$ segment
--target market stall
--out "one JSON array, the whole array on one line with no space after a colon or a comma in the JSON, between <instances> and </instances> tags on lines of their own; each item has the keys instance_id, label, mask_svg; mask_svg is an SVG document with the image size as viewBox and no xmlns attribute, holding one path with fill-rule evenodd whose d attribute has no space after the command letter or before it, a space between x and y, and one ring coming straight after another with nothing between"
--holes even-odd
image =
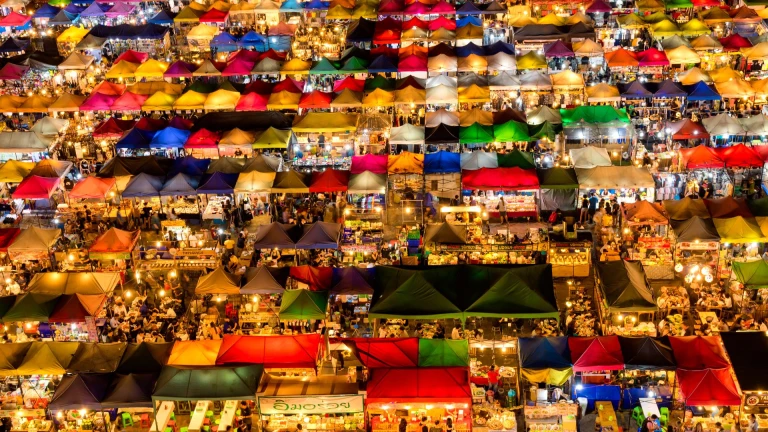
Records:
<instances>
[{"instance_id":1,"label":"market stall","mask_svg":"<svg viewBox=\"0 0 768 432\"><path fill-rule=\"evenodd\" d=\"M550 401L556 402L560 399L556 397L558 393L569 393L567 385L573 372L571 366L571 361L568 351L567 337L531 337L531 338L518 338L521 376L524 380L520 388L528 390L521 393L524 400L539 402ZM531 411L530 418L544 417L545 412L535 413ZM532 385L530 387L525 385L525 380ZM555 391L556 387L559 391Z\"/></svg>"},{"instance_id":2,"label":"market stall","mask_svg":"<svg viewBox=\"0 0 768 432\"><path fill-rule=\"evenodd\" d=\"M654 300L652 292L641 262L621 261L598 263L596 275L597 283L600 288L597 292L596 301L600 315L603 319L603 334L632 335L643 335L656 336L656 330L654 320L654 314L658 309Z\"/></svg>"},{"instance_id":3,"label":"market stall","mask_svg":"<svg viewBox=\"0 0 768 432\"><path fill-rule=\"evenodd\" d=\"M653 406L670 408L672 401L672 382L674 378L674 370L676 365L670 344L664 339L648 337L630 337L620 336L619 340L625 363L624 377L635 385L624 390L622 401L622 406L635 406L639 403L644 402L647 398L651 398ZM661 421L670 420L666 418Z\"/></svg>"},{"instance_id":4,"label":"market stall","mask_svg":"<svg viewBox=\"0 0 768 432\"><path fill-rule=\"evenodd\" d=\"M103 269L116 269L125 270L128 266L128 262L131 258L131 253L135 247L140 237L140 231L128 232L116 228L112 228L95 239L89 250L89 256L92 260L102 262L93 266Z\"/></svg>"},{"instance_id":5,"label":"market stall","mask_svg":"<svg viewBox=\"0 0 768 432\"><path fill-rule=\"evenodd\" d=\"M693 270L694 277L705 267L710 268L703 273L710 281L717 277L720 238L712 218L702 218L698 216L693 216L685 220L672 220L671 224L675 237L675 271L686 276Z\"/></svg>"},{"instance_id":6,"label":"market stall","mask_svg":"<svg viewBox=\"0 0 768 432\"><path fill-rule=\"evenodd\" d=\"M630 259L642 262L646 274L649 279L674 279L672 242L668 234L668 225L669 221L661 204L653 203L644 200L633 203L622 203L623 214L622 221L623 228L621 236L622 241L631 246L629 249Z\"/></svg>"},{"instance_id":7,"label":"market stall","mask_svg":"<svg viewBox=\"0 0 768 432\"><path fill-rule=\"evenodd\" d=\"M604 427L606 422L617 423L615 414L611 417L608 413L618 407L621 397L620 386L604 384L610 382L611 374L615 371L624 369L624 360L619 341L617 336L601 336L597 337L567 338L574 372L576 373L576 384L572 395L573 399L582 397L587 399L587 411L596 408L602 401L606 401L602 411L606 410L603 420Z\"/></svg>"}]
</instances>

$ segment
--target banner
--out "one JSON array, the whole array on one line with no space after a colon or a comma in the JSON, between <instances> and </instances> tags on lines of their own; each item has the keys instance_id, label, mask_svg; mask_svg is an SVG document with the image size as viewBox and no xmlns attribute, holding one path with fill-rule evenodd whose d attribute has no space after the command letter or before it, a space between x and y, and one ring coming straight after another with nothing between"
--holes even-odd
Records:
<instances>
[{"instance_id":1,"label":"banner","mask_svg":"<svg viewBox=\"0 0 768 432\"><path fill-rule=\"evenodd\" d=\"M314 414L337 413L356 413L364 411L363 399L363 395L349 395L333 396L330 395L326 396L277 397L258 397L259 411L262 415L277 414Z\"/></svg>"}]
</instances>

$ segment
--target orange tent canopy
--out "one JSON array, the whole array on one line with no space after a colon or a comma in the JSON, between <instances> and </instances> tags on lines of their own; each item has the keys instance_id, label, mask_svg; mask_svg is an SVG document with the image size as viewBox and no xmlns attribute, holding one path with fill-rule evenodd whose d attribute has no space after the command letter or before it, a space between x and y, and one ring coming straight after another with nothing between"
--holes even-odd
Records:
<instances>
[{"instance_id":1,"label":"orange tent canopy","mask_svg":"<svg viewBox=\"0 0 768 432\"><path fill-rule=\"evenodd\" d=\"M77 183L69 194L70 198L79 199L102 199L106 198L110 190L114 188L116 184L115 178L102 178L90 176Z\"/></svg>"},{"instance_id":2,"label":"orange tent canopy","mask_svg":"<svg viewBox=\"0 0 768 432\"><path fill-rule=\"evenodd\" d=\"M111 228L95 240L89 251L92 253L122 253L131 252L139 238L140 231L126 231L115 228Z\"/></svg>"},{"instance_id":3,"label":"orange tent canopy","mask_svg":"<svg viewBox=\"0 0 768 432\"><path fill-rule=\"evenodd\" d=\"M223 340L200 340L198 341L179 341L175 342L168 361L167 365L184 366L214 366Z\"/></svg>"},{"instance_id":4,"label":"orange tent canopy","mask_svg":"<svg viewBox=\"0 0 768 432\"><path fill-rule=\"evenodd\" d=\"M629 225L648 225L665 224L669 222L669 221L661 204L657 203L651 203L645 200L641 200L634 203L624 205L625 219Z\"/></svg>"},{"instance_id":5,"label":"orange tent canopy","mask_svg":"<svg viewBox=\"0 0 768 432\"><path fill-rule=\"evenodd\" d=\"M605 58L607 62L609 67L638 67L639 63L636 54L625 49L620 47L620 48L614 51L605 53Z\"/></svg>"}]
</instances>

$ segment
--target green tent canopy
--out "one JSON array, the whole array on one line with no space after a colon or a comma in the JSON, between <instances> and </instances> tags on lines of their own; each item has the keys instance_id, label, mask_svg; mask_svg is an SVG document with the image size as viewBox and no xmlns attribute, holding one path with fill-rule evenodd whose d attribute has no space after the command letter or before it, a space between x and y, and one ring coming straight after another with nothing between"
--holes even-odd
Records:
<instances>
[{"instance_id":1,"label":"green tent canopy","mask_svg":"<svg viewBox=\"0 0 768 432\"><path fill-rule=\"evenodd\" d=\"M598 262L596 267L599 280L599 285L606 308L611 312L656 311L658 308L653 298L652 292L641 262L622 261Z\"/></svg>"},{"instance_id":2,"label":"green tent canopy","mask_svg":"<svg viewBox=\"0 0 768 432\"><path fill-rule=\"evenodd\" d=\"M579 185L575 170L572 168L558 168L541 169L537 169L537 176L538 176L541 189L578 189Z\"/></svg>"},{"instance_id":3,"label":"green tent canopy","mask_svg":"<svg viewBox=\"0 0 768 432\"><path fill-rule=\"evenodd\" d=\"M468 340L432 339L419 339L419 352L418 367L450 367L454 366L461 367L465 367L469 366Z\"/></svg>"},{"instance_id":4,"label":"green tent canopy","mask_svg":"<svg viewBox=\"0 0 768 432\"><path fill-rule=\"evenodd\" d=\"M326 316L328 297L328 292L318 292L301 289L296 290L288 290L283 293L282 301L279 313L280 320L295 320L324 319Z\"/></svg>"},{"instance_id":5,"label":"green tent canopy","mask_svg":"<svg viewBox=\"0 0 768 432\"><path fill-rule=\"evenodd\" d=\"M60 296L53 294L47 294L28 293L17 296L13 305L3 316L3 322L20 321L47 321L54 309Z\"/></svg>"},{"instance_id":6,"label":"green tent canopy","mask_svg":"<svg viewBox=\"0 0 768 432\"><path fill-rule=\"evenodd\" d=\"M684 9L693 8L693 4L691 0L668 0L664 3L667 10L676 9Z\"/></svg>"},{"instance_id":7,"label":"green tent canopy","mask_svg":"<svg viewBox=\"0 0 768 432\"><path fill-rule=\"evenodd\" d=\"M379 89L387 91L394 90L395 88L395 80L386 78L381 75L377 75L374 77L366 80L364 84L364 91L366 94L374 90Z\"/></svg>"},{"instance_id":8,"label":"green tent canopy","mask_svg":"<svg viewBox=\"0 0 768 432\"><path fill-rule=\"evenodd\" d=\"M376 297L370 308L369 317L374 318L397 318L420 319L462 318L462 310L441 292L438 287L447 288L455 285L455 280L451 281L454 271L446 269L441 273L445 278L443 284L424 278L427 273L431 276L439 276L428 270L414 270L383 266L379 266L377 270L375 293Z\"/></svg>"},{"instance_id":9,"label":"green tent canopy","mask_svg":"<svg viewBox=\"0 0 768 432\"><path fill-rule=\"evenodd\" d=\"M0 344L0 376L11 375L15 375L17 368L22 364L25 357L33 342L24 342L22 343L12 343Z\"/></svg>"},{"instance_id":10,"label":"green tent canopy","mask_svg":"<svg viewBox=\"0 0 768 432\"><path fill-rule=\"evenodd\" d=\"M763 197L765 198L761 198L747 201L747 205L749 208L753 216L759 217L763 217L768 216L768 197Z\"/></svg>"},{"instance_id":11,"label":"green tent canopy","mask_svg":"<svg viewBox=\"0 0 768 432\"><path fill-rule=\"evenodd\" d=\"M309 73L312 74L326 75L329 74L338 74L338 67L326 58L324 57L319 61L310 69Z\"/></svg>"},{"instance_id":12,"label":"green tent canopy","mask_svg":"<svg viewBox=\"0 0 768 432\"><path fill-rule=\"evenodd\" d=\"M509 269L503 272L488 270L488 278L491 282L489 287L465 310L465 317L526 318L560 318L553 291L551 266L527 266Z\"/></svg>"},{"instance_id":13,"label":"green tent canopy","mask_svg":"<svg viewBox=\"0 0 768 432\"><path fill-rule=\"evenodd\" d=\"M536 166L534 160L533 153L521 151L519 149L515 149L510 152L497 155L498 165L500 167L518 167L524 169L534 169Z\"/></svg>"},{"instance_id":14,"label":"green tent canopy","mask_svg":"<svg viewBox=\"0 0 768 432\"><path fill-rule=\"evenodd\" d=\"M459 131L459 139L461 144L486 144L494 141L493 127L479 124L480 123L474 123L470 126L466 127L461 127Z\"/></svg>"},{"instance_id":15,"label":"green tent canopy","mask_svg":"<svg viewBox=\"0 0 768 432\"><path fill-rule=\"evenodd\" d=\"M557 134L562 131L561 125L556 125L548 121L546 121L538 125L528 125L530 138L537 140L545 138L550 141L554 141Z\"/></svg>"},{"instance_id":16,"label":"green tent canopy","mask_svg":"<svg viewBox=\"0 0 768 432\"><path fill-rule=\"evenodd\" d=\"M159 376L152 396L153 400L254 400L263 372L263 365L247 365L234 367L203 367L187 368L172 366L164 366Z\"/></svg>"},{"instance_id":17,"label":"green tent canopy","mask_svg":"<svg viewBox=\"0 0 768 432\"><path fill-rule=\"evenodd\" d=\"M339 70L340 72L353 73L366 73L368 69L368 62L360 57L352 56L354 57L349 58Z\"/></svg>"},{"instance_id":18,"label":"green tent canopy","mask_svg":"<svg viewBox=\"0 0 768 432\"><path fill-rule=\"evenodd\" d=\"M515 120L510 120L502 124L494 126L494 135L497 142L516 142L529 141L530 137L528 133L528 125L524 123L513 121Z\"/></svg>"},{"instance_id":19,"label":"green tent canopy","mask_svg":"<svg viewBox=\"0 0 768 432\"><path fill-rule=\"evenodd\" d=\"M733 262L733 271L738 281L743 284L745 288L756 289L768 288L768 264L764 259L748 262Z\"/></svg>"},{"instance_id":20,"label":"green tent canopy","mask_svg":"<svg viewBox=\"0 0 768 432\"><path fill-rule=\"evenodd\" d=\"M612 106L606 105L600 105L598 106L581 106L571 109L561 109L560 111L563 123L565 125L581 121L589 123L606 123L614 120L618 120L629 124L629 118L624 109L617 109Z\"/></svg>"}]
</instances>

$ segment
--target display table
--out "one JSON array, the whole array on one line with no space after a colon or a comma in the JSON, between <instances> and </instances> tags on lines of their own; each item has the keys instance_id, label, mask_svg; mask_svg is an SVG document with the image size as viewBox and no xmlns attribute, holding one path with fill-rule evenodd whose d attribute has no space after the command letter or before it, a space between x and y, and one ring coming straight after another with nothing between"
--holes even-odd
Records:
<instances>
[{"instance_id":1,"label":"display table","mask_svg":"<svg viewBox=\"0 0 768 432\"><path fill-rule=\"evenodd\" d=\"M188 431L201 431L202 427L205 417L206 411L208 411L209 401L198 401L192 414L190 420Z\"/></svg>"},{"instance_id":2,"label":"display table","mask_svg":"<svg viewBox=\"0 0 768 432\"><path fill-rule=\"evenodd\" d=\"M603 401L595 401L595 407L598 417L599 422L603 431L611 431L618 432L619 430L616 418L616 414L613 407L611 402Z\"/></svg>"},{"instance_id":3,"label":"display table","mask_svg":"<svg viewBox=\"0 0 768 432\"><path fill-rule=\"evenodd\" d=\"M170 419L172 413L174 409L174 402L166 401L161 404L156 413L155 418L150 429L150 432L159 432L164 431Z\"/></svg>"},{"instance_id":4,"label":"display table","mask_svg":"<svg viewBox=\"0 0 768 432\"><path fill-rule=\"evenodd\" d=\"M237 409L237 401L231 400L227 400L221 413L221 416L219 424L219 428L223 428L226 429L227 427L232 425Z\"/></svg>"}]
</instances>

